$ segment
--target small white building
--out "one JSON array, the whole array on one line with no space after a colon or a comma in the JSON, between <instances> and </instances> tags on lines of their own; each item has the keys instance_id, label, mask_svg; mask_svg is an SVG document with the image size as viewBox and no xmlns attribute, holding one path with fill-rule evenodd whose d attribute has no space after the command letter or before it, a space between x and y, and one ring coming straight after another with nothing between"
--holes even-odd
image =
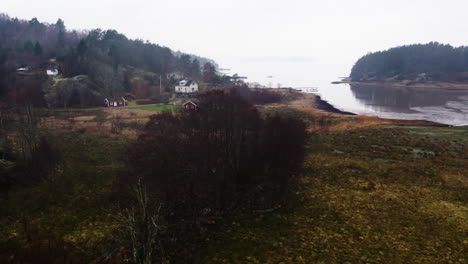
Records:
<instances>
[{"instance_id":1,"label":"small white building","mask_svg":"<svg viewBox=\"0 0 468 264\"><path fill-rule=\"evenodd\" d=\"M181 80L183 81L179 81L178 85L175 86L175 92L177 93L181 93L185 94L194 93L198 92L198 85L195 81L191 80Z\"/></svg>"},{"instance_id":2,"label":"small white building","mask_svg":"<svg viewBox=\"0 0 468 264\"><path fill-rule=\"evenodd\" d=\"M28 67L23 67L19 68L16 70L17 74L22 75L30 75L30 72Z\"/></svg>"},{"instance_id":3,"label":"small white building","mask_svg":"<svg viewBox=\"0 0 468 264\"><path fill-rule=\"evenodd\" d=\"M59 74L58 69L47 69L46 72L48 76L57 76Z\"/></svg>"}]
</instances>

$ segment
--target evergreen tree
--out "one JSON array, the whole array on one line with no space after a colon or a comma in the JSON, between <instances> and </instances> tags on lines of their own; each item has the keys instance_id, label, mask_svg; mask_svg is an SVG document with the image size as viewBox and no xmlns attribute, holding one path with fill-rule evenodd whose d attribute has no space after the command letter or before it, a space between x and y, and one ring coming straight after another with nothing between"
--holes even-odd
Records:
<instances>
[{"instance_id":1,"label":"evergreen tree","mask_svg":"<svg viewBox=\"0 0 468 264\"><path fill-rule=\"evenodd\" d=\"M198 60L198 59L195 58L191 63L190 68L191 68L190 70L191 76L195 79L199 79L201 75L200 64Z\"/></svg>"},{"instance_id":2,"label":"evergreen tree","mask_svg":"<svg viewBox=\"0 0 468 264\"><path fill-rule=\"evenodd\" d=\"M23 50L27 53L29 54L33 52L35 47L34 47L33 43L29 40L25 42L23 46Z\"/></svg>"},{"instance_id":3,"label":"evergreen tree","mask_svg":"<svg viewBox=\"0 0 468 264\"><path fill-rule=\"evenodd\" d=\"M190 75L191 77L191 59L189 55L187 54L183 54L179 59L179 65L180 63L179 70L181 71L187 75Z\"/></svg>"},{"instance_id":4,"label":"evergreen tree","mask_svg":"<svg viewBox=\"0 0 468 264\"><path fill-rule=\"evenodd\" d=\"M78 45L77 48L77 52L79 56L83 56L86 52L88 48L86 42L83 40L81 40Z\"/></svg>"},{"instance_id":5,"label":"evergreen tree","mask_svg":"<svg viewBox=\"0 0 468 264\"><path fill-rule=\"evenodd\" d=\"M36 42L34 48L34 54L40 56L38 55L42 55L43 51L42 47L39 42Z\"/></svg>"},{"instance_id":6,"label":"evergreen tree","mask_svg":"<svg viewBox=\"0 0 468 264\"><path fill-rule=\"evenodd\" d=\"M207 62L208 63L205 63L203 70L203 80L207 83L211 85L217 85L219 82L219 78L216 73L216 69L215 68L211 63Z\"/></svg>"},{"instance_id":7,"label":"evergreen tree","mask_svg":"<svg viewBox=\"0 0 468 264\"><path fill-rule=\"evenodd\" d=\"M57 43L58 47L63 48L65 45L65 35L66 29L64 23L64 22L62 19L58 19L55 25L56 28L58 32L57 35Z\"/></svg>"}]
</instances>

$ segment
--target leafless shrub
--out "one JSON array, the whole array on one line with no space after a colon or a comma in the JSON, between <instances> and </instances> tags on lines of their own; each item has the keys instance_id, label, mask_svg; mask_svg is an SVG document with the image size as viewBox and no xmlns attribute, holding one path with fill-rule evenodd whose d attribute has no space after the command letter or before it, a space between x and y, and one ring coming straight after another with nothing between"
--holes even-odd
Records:
<instances>
[{"instance_id":1,"label":"leafless shrub","mask_svg":"<svg viewBox=\"0 0 468 264\"><path fill-rule=\"evenodd\" d=\"M95 116L94 120L96 123L98 127L100 127L106 122L108 115L109 114L104 111L98 111Z\"/></svg>"},{"instance_id":2,"label":"leafless shrub","mask_svg":"<svg viewBox=\"0 0 468 264\"><path fill-rule=\"evenodd\" d=\"M18 122L15 124L17 125L15 129L17 132L17 140L23 160L29 160L34 149L35 149L37 141L37 130L38 118L36 117L36 113L32 105L27 105L23 108L18 110Z\"/></svg>"},{"instance_id":3,"label":"leafless shrub","mask_svg":"<svg viewBox=\"0 0 468 264\"><path fill-rule=\"evenodd\" d=\"M117 115L115 116L114 116L111 122L111 133L116 134L120 134L124 127L124 123L121 116Z\"/></svg>"},{"instance_id":4,"label":"leafless shrub","mask_svg":"<svg viewBox=\"0 0 468 264\"><path fill-rule=\"evenodd\" d=\"M166 228L162 223L160 211L161 211L161 204L156 202L151 198L142 182L139 180L133 190L134 206L123 210L119 217L123 225L122 233L123 243L126 244L131 251L133 262L137 264L152 264L157 259L161 259L164 254L161 237Z\"/></svg>"}]
</instances>

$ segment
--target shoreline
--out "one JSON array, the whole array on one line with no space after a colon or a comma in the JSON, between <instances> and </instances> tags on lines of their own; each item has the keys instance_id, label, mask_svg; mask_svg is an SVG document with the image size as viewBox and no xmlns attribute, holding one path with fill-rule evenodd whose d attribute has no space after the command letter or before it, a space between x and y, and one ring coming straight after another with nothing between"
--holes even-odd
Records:
<instances>
[{"instance_id":1,"label":"shoreline","mask_svg":"<svg viewBox=\"0 0 468 264\"><path fill-rule=\"evenodd\" d=\"M400 125L405 126L410 126L415 125L419 126L442 127L464 127L462 126L456 126L423 119L409 119L387 118L383 118L376 115L372 115L358 114L350 112L343 111L336 108L332 105L323 99L318 95L314 94L314 105L315 109L320 110L324 112L334 114L338 114L351 117L352 116L358 118L363 117L367 117L376 118L380 120L386 120L390 122L396 122Z\"/></svg>"},{"instance_id":2,"label":"shoreline","mask_svg":"<svg viewBox=\"0 0 468 264\"><path fill-rule=\"evenodd\" d=\"M404 82L396 82L374 81L352 81L350 82L342 82L340 83L356 84L361 85L376 86L380 86L400 88L402 87L409 88L419 88L440 89L459 89L461 90L468 89L468 84L460 83L439 82L431 83L408 84Z\"/></svg>"},{"instance_id":3,"label":"shoreline","mask_svg":"<svg viewBox=\"0 0 468 264\"><path fill-rule=\"evenodd\" d=\"M327 112L332 113L339 114L356 116L357 114L340 110L336 108L332 105L326 101L322 99L319 95L315 95L314 102L317 109Z\"/></svg>"}]
</instances>

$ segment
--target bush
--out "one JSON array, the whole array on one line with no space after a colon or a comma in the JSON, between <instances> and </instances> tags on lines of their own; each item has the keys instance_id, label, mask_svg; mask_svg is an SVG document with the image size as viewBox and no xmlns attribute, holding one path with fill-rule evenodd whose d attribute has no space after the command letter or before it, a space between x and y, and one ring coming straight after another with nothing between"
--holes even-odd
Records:
<instances>
[{"instance_id":1,"label":"bush","mask_svg":"<svg viewBox=\"0 0 468 264\"><path fill-rule=\"evenodd\" d=\"M117 115L113 117L111 121L111 133L116 134L120 134L124 127L124 121L122 120L122 116L118 115Z\"/></svg>"},{"instance_id":2,"label":"bush","mask_svg":"<svg viewBox=\"0 0 468 264\"><path fill-rule=\"evenodd\" d=\"M60 151L49 143L49 142L45 137L41 137L37 146L33 150L31 154L31 159L29 163L30 172L32 177L32 181L38 181L45 178L50 176L50 174L54 172L62 158L62 155Z\"/></svg>"},{"instance_id":3,"label":"bush","mask_svg":"<svg viewBox=\"0 0 468 264\"><path fill-rule=\"evenodd\" d=\"M264 104L279 103L283 100L283 96L280 92L271 90L269 89L251 89L244 85L245 86L236 87L237 91L238 90L242 97L243 97L249 102L253 104Z\"/></svg>"},{"instance_id":4,"label":"bush","mask_svg":"<svg viewBox=\"0 0 468 264\"><path fill-rule=\"evenodd\" d=\"M75 76L77 77L63 79L57 78L52 78L43 84L44 97L49 107L79 107L83 108L88 107L101 106L104 101L104 96L97 90L99 90L97 86L89 80L87 76Z\"/></svg>"},{"instance_id":5,"label":"bush","mask_svg":"<svg viewBox=\"0 0 468 264\"><path fill-rule=\"evenodd\" d=\"M128 153L130 167L133 172L133 177L121 179L128 183L134 182L140 177L158 197L161 202L165 205L163 215L171 226L177 226L176 236L184 235L189 239L195 239L202 221L211 215L225 215L242 208L259 209L266 209L283 202L293 175L300 166L304 156L304 144L306 139L305 124L300 120L275 116L262 119L256 109L233 90L213 90L199 96L199 107L197 112L184 112L180 114L164 113L153 115L135 144L130 146Z\"/></svg>"},{"instance_id":6,"label":"bush","mask_svg":"<svg viewBox=\"0 0 468 264\"><path fill-rule=\"evenodd\" d=\"M257 104L263 104L278 103L282 101L282 95L279 93L274 91L262 89L251 89L249 94L250 100L252 103Z\"/></svg>"}]
</instances>

